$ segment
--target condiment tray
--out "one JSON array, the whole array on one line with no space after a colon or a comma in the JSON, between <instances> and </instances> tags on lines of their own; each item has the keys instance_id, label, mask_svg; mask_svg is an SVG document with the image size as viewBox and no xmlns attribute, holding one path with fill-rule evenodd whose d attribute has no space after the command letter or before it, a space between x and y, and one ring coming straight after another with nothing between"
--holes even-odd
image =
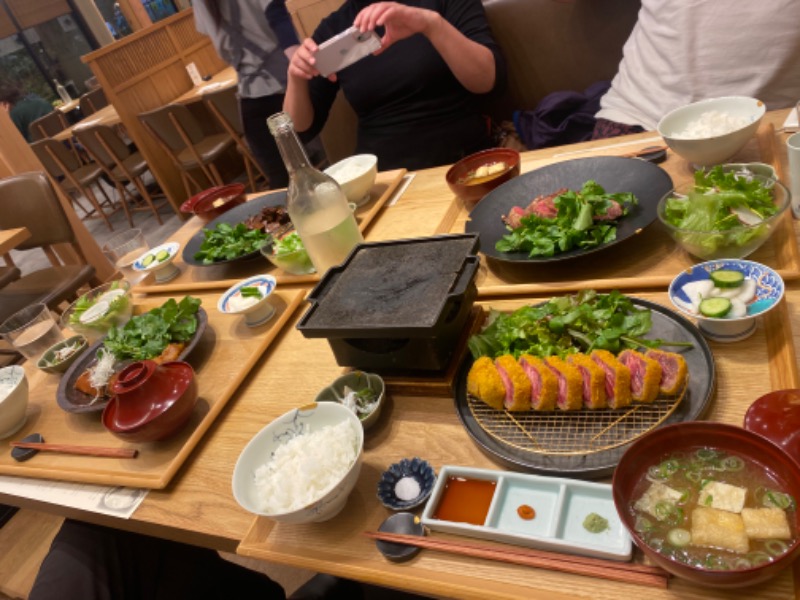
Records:
<instances>
[{"instance_id":1,"label":"condiment tray","mask_svg":"<svg viewBox=\"0 0 800 600\"><path fill-rule=\"evenodd\" d=\"M422 516L423 525L434 530L552 551L623 561L631 559L633 549L632 540L620 521L613 501L611 486L607 484L503 471L453 466L443 466ZM445 493L459 493L458 505L480 504L480 499L471 497L469 488L458 488L453 482L477 482L481 487L494 486L482 526L448 519L446 515L440 515L440 503L445 497ZM597 533L591 532L584 527L584 520L593 513L607 520L609 528ZM478 506L472 515L479 522L484 513ZM531 509L535 512L534 518L520 516Z\"/></svg>"}]
</instances>

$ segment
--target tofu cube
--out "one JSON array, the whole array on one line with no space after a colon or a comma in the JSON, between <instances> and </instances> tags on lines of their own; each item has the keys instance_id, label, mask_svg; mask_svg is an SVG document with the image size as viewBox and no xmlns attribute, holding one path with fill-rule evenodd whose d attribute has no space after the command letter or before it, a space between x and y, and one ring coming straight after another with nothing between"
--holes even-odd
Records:
<instances>
[{"instance_id":1,"label":"tofu cube","mask_svg":"<svg viewBox=\"0 0 800 600\"><path fill-rule=\"evenodd\" d=\"M777 539L786 540L791 539L791 531L789 523L785 513L782 509L772 507L767 508L744 508L741 513L747 535L752 539Z\"/></svg>"},{"instance_id":2,"label":"tofu cube","mask_svg":"<svg viewBox=\"0 0 800 600\"><path fill-rule=\"evenodd\" d=\"M647 513L660 520L656 512L656 505L662 502L666 502L670 504L677 504L681 497L682 493L659 482L653 482L647 490L634 504L634 508Z\"/></svg>"},{"instance_id":3,"label":"tofu cube","mask_svg":"<svg viewBox=\"0 0 800 600\"><path fill-rule=\"evenodd\" d=\"M706 484L700 492L698 503L699 506L723 510L735 513L741 513L744 506L747 489L720 482L713 481Z\"/></svg>"},{"instance_id":4,"label":"tofu cube","mask_svg":"<svg viewBox=\"0 0 800 600\"><path fill-rule=\"evenodd\" d=\"M741 515L728 511L704 507L697 507L692 511L691 518L692 522L691 529L692 543L699 546L724 549L743 554L749 552L749 541Z\"/></svg>"}]
</instances>

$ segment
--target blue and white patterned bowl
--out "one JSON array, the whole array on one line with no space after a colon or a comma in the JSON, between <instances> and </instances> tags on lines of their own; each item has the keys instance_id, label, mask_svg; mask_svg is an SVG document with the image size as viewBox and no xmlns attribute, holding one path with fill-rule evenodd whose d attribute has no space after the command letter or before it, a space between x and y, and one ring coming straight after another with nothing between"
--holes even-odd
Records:
<instances>
[{"instance_id":1,"label":"blue and white patterned bowl","mask_svg":"<svg viewBox=\"0 0 800 600\"><path fill-rule=\"evenodd\" d=\"M362 463L364 439L363 429L359 420L351 410L340 404L332 402L325 402L291 410L277 418L259 432L246 446L238 458L233 472L232 485L234 497L244 509L280 522L293 523L321 522L335 517L343 508L358 479ZM280 446L301 435L316 431L323 427L338 424L346 420L351 421L355 437L352 442L358 451L355 459L341 480L323 494L320 498L294 511L278 514L265 512L260 507L255 477L256 470L268 462Z\"/></svg>"},{"instance_id":2,"label":"blue and white patterned bowl","mask_svg":"<svg viewBox=\"0 0 800 600\"><path fill-rule=\"evenodd\" d=\"M276 279L271 275L256 275L238 282L223 293L218 302L217 307L221 313L235 315L244 314L246 325L253 327L260 325L268 321L273 315L275 311L274 307L270 304L269 299L276 286ZM245 287L256 287L260 289L262 296L258 302L244 308L239 308L234 304L241 296L241 289Z\"/></svg>"},{"instance_id":3,"label":"blue and white patterned bowl","mask_svg":"<svg viewBox=\"0 0 800 600\"><path fill-rule=\"evenodd\" d=\"M382 504L392 510L402 511L411 509L419 506L427 500L433 489L436 479L434 469L424 460L416 457L412 459L403 459L397 463L392 464L383 474L378 484L377 495ZM419 489L418 494L410 498L403 495L403 487L409 487L413 490Z\"/></svg>"},{"instance_id":4,"label":"blue and white patterned bowl","mask_svg":"<svg viewBox=\"0 0 800 600\"><path fill-rule=\"evenodd\" d=\"M741 259L721 259L700 263L681 272L669 285L669 298L673 305L685 315L696 320L699 328L706 338L720 342L731 342L745 339L754 333L756 326L756 317L767 312L779 303L784 293L784 283L780 275L770 268L760 263ZM683 286L691 282L710 279L710 273L722 269L738 271L744 274L745 278L756 281L756 292L755 299L747 305L747 315L740 318L711 318L693 312L691 308L691 300L683 290Z\"/></svg>"},{"instance_id":5,"label":"blue and white patterned bowl","mask_svg":"<svg viewBox=\"0 0 800 600\"><path fill-rule=\"evenodd\" d=\"M172 280L180 273L180 269L172 263L180 247L180 243L172 241L164 243L146 251L135 260L131 266L133 270L138 272L155 273L155 278L157 283L163 283ZM160 252L167 252L167 256L161 260L155 259L145 265L145 260L150 256L156 257Z\"/></svg>"}]
</instances>

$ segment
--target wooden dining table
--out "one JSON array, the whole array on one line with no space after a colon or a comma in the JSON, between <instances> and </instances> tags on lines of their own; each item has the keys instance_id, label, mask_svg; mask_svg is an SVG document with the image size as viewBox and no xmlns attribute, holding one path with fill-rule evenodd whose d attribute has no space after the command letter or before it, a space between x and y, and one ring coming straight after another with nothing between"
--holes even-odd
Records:
<instances>
[{"instance_id":1,"label":"wooden dining table","mask_svg":"<svg viewBox=\"0 0 800 600\"><path fill-rule=\"evenodd\" d=\"M21 243L30 238L31 234L29 230L25 227L20 228L8 229L0 229L0 255L6 254L6 253L15 248Z\"/></svg>"},{"instance_id":2,"label":"wooden dining table","mask_svg":"<svg viewBox=\"0 0 800 600\"><path fill-rule=\"evenodd\" d=\"M51 137L61 142L72 138L76 130L87 127L98 125L114 126L120 124L121 120L114 106L110 104L108 104L90 115L80 120Z\"/></svg>"},{"instance_id":3,"label":"wooden dining table","mask_svg":"<svg viewBox=\"0 0 800 600\"><path fill-rule=\"evenodd\" d=\"M405 564L386 561L363 532L376 529L391 513L375 497L380 474L392 463L417 456L428 461L437 472L446 464L502 470L506 467L480 448L465 430L454 407L453 395L439 396L391 391L377 424L365 434L363 468L342 512L330 521L302 525L279 523L248 513L237 504L231 491L231 475L239 454L254 434L279 415L313 401L318 391L343 372L325 339L306 339L294 326L304 311L300 307L269 346L170 483L162 489L152 490L130 519L123 520L12 496L0 490L0 501L231 552L267 561L323 572L437 597L481 599L489 598L608 599L635 597L645 599L739 598L743 593L772 600L800 597L800 569L796 566L752 591L706 589L675 578L666 590L425 550ZM716 390L703 418L741 426L746 409L757 397L776 389L800 387L797 358L800 305L800 267L796 260L798 226L786 215L783 231L763 255L764 259L783 266L787 287L783 302L760 319L755 334L746 341L731 343L709 342L716 368ZM390 206L383 207L366 234L368 242L461 232L469 209L453 196L445 181L446 166L414 173L410 184ZM510 275L496 265L483 265L479 278L479 307L506 310L551 296L560 286L565 291L584 288L584 277L570 277L568 264L561 279L548 272L539 284L526 273ZM661 142L653 131L625 137L528 152L522 154L522 173L558 161L584 157L625 154ZM642 286L615 274L615 261L624 261L625 255L604 262L598 255L590 285L607 291L622 282L626 293L669 306L658 263L644 265L654 276L641 272ZM787 111L767 114L758 135L733 159L737 162L758 161L773 164L782 176L785 172L784 134L777 131ZM662 166L676 182L692 177L693 168L671 151ZM192 292L187 286L180 294L145 285L135 290L149 302ZM185 241L204 226L194 217L175 236ZM637 248L651 232L647 230L627 243L627 260L635 260ZM51 377L26 364L31 387ZM313 282L286 283L287 288L309 289ZM253 262L252 272L267 272L267 262ZM224 369L223 365L203 364L202 369ZM681 255L667 260L690 260ZM203 269L183 264L182 269ZM191 271L183 271L191 282ZM201 293L212 293L206 285Z\"/></svg>"}]
</instances>

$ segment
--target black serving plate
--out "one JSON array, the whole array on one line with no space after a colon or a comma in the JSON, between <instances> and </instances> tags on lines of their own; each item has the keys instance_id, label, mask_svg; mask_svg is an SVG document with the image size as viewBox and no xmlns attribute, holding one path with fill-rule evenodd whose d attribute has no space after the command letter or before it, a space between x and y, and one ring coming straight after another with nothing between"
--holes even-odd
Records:
<instances>
[{"instance_id":1,"label":"black serving plate","mask_svg":"<svg viewBox=\"0 0 800 600\"><path fill-rule=\"evenodd\" d=\"M283 190L265 194L231 209L208 223L185 244L182 254L183 261L187 264L203 267L239 262L260 256L259 250L232 259L222 260L207 264L195 259L194 255L199 251L205 237L204 229L214 229L219 223L226 223L234 226L245 221L249 217L257 214L264 208L270 206L286 206L287 191Z\"/></svg>"},{"instance_id":2,"label":"black serving plate","mask_svg":"<svg viewBox=\"0 0 800 600\"><path fill-rule=\"evenodd\" d=\"M104 342L104 337L91 346L69 367L60 380L56 397L57 403L63 410L73 413L86 413L103 411L110 398L91 403L92 397L76 389L75 384L77 380L84 371L95 362L97 352ZM197 328L195 334L188 342L179 356L179 360L185 360L197 346L208 324L208 313L200 306L196 314L197 320Z\"/></svg>"},{"instance_id":3,"label":"black serving plate","mask_svg":"<svg viewBox=\"0 0 800 600\"><path fill-rule=\"evenodd\" d=\"M633 440L623 445L586 454L575 455L534 453L512 445L495 436L489 434L480 424L470 409L466 386L467 375L473 361L469 355L465 360L458 377L455 389L455 402L457 414L471 437L486 454L507 468L545 475L594 479L611 476L616 465ZM689 341L694 345L688 348L664 347L668 351L680 352L686 360L689 374L688 389L675 410L659 427L667 424L700 419L708 408L715 390L715 367L711 351L705 339L697 328L685 318L658 304L643 299L631 298L635 305L652 310L652 328L646 337L678 342Z\"/></svg>"},{"instance_id":4,"label":"black serving plate","mask_svg":"<svg viewBox=\"0 0 800 600\"><path fill-rule=\"evenodd\" d=\"M657 217L657 204L664 195L673 189L671 177L661 168L643 160L610 156L578 159L552 164L523 174L509 181L487 194L470 213L465 228L466 233L480 233L481 252L492 259L512 263L540 264L573 259L611 247L633 236L652 223ZM619 220L615 240L590 249L577 249L557 254L551 257L530 257L527 252L504 253L495 249L496 242L509 232L501 218L514 206L526 207L537 196L551 193L564 187L578 191L587 180L594 180L609 193L632 192L638 200L638 205L631 207L630 212Z\"/></svg>"}]
</instances>

